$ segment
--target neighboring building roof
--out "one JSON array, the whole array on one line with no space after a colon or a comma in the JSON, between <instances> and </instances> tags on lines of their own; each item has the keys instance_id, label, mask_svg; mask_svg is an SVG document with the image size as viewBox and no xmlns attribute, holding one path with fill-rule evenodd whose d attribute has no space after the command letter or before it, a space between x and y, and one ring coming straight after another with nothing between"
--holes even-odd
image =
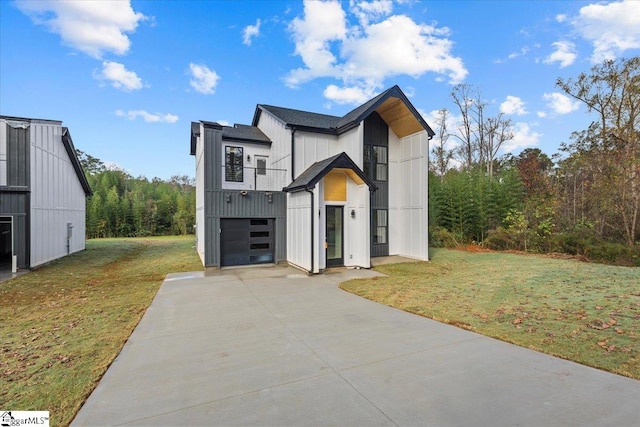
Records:
<instances>
[{"instance_id":1,"label":"neighboring building roof","mask_svg":"<svg viewBox=\"0 0 640 427\"><path fill-rule=\"evenodd\" d=\"M70 159L75 172L82 187L84 191L86 196L92 196L92 191L84 173L82 166L79 160L69 131L67 127L62 127L63 132L62 137L62 141L66 151Z\"/></svg>"},{"instance_id":2,"label":"neighboring building roof","mask_svg":"<svg viewBox=\"0 0 640 427\"><path fill-rule=\"evenodd\" d=\"M313 189L317 183L333 169L344 169L352 171L355 175L351 178L359 178L360 181L368 185L370 191L374 191L378 188L371 180L355 163L345 152L341 153L320 161L314 163L294 180L294 181L282 190L285 192L297 192Z\"/></svg>"},{"instance_id":3,"label":"neighboring building roof","mask_svg":"<svg viewBox=\"0 0 640 427\"><path fill-rule=\"evenodd\" d=\"M260 104L257 106L252 125L257 126L262 111L267 111L290 128L322 133L341 134L359 125L361 121L376 111L399 137L404 137L423 130L427 132L430 138L435 135L433 131L404 94L400 88L396 85L378 95L345 115L340 117Z\"/></svg>"},{"instance_id":4,"label":"neighboring building roof","mask_svg":"<svg viewBox=\"0 0 640 427\"><path fill-rule=\"evenodd\" d=\"M79 160L69 131L67 127L62 127L62 142L69 157L72 165L86 196L92 195L92 191L84 173L82 166ZM10 122L11 121L19 121L33 123L48 123L57 125L61 125L63 123L58 120L53 120L29 118L6 116L1 115L0 118Z\"/></svg>"}]
</instances>

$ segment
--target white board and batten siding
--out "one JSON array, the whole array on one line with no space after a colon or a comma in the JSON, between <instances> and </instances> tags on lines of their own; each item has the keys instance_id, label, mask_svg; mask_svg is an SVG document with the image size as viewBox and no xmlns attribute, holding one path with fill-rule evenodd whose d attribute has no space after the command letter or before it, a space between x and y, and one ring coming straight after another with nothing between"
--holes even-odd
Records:
<instances>
[{"instance_id":1,"label":"white board and batten siding","mask_svg":"<svg viewBox=\"0 0 640 427\"><path fill-rule=\"evenodd\" d=\"M203 124L199 123L200 129L199 136L197 137L195 158L196 166L196 228L195 232L196 236L196 244L197 252L203 264L205 263L205 182L205 165L204 144L203 142L205 133Z\"/></svg>"},{"instance_id":2,"label":"white board and batten siding","mask_svg":"<svg viewBox=\"0 0 640 427\"><path fill-rule=\"evenodd\" d=\"M305 191L287 194L287 228L286 232L287 244L287 261L296 266L307 271L311 270L311 195Z\"/></svg>"},{"instance_id":3,"label":"white board and batten siding","mask_svg":"<svg viewBox=\"0 0 640 427\"><path fill-rule=\"evenodd\" d=\"M69 254L85 249L85 226L86 196L67 152L62 142L62 128L60 124L32 121L30 132L30 180L31 184L30 217L31 230L30 237L30 266L34 267ZM73 227L68 234L68 223Z\"/></svg>"},{"instance_id":4,"label":"white board and batten siding","mask_svg":"<svg viewBox=\"0 0 640 427\"><path fill-rule=\"evenodd\" d=\"M389 191L389 253L393 255L399 255L422 260L428 260L428 176L427 172L428 164L428 135L424 131L399 139L390 129L389 136L389 182L393 184L394 191Z\"/></svg>"}]
</instances>

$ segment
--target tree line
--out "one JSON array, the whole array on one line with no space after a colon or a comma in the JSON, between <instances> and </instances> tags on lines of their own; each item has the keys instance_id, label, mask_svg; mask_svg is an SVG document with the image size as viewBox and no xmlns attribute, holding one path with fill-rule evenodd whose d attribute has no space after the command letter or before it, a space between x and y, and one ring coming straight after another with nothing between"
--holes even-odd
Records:
<instances>
[{"instance_id":1,"label":"tree line","mask_svg":"<svg viewBox=\"0 0 640 427\"><path fill-rule=\"evenodd\" d=\"M497 156L500 147L514 136L512 123L501 114L489 117L480 91L467 84L457 85L450 94L460 118L453 126L449 118L452 113L444 108L438 112L430 161L430 214L432 245L453 245L461 243L475 243L496 249L512 249L537 252L560 252L583 256L593 260L629 265L640 265L640 57L615 61L607 61L574 78L558 79L556 85L568 96L582 103L594 119L586 129L574 131L569 142L561 143L559 152L550 157L538 149L526 149L516 156L510 155ZM453 149L450 143L452 138L456 143Z\"/></svg>"},{"instance_id":2,"label":"tree line","mask_svg":"<svg viewBox=\"0 0 640 427\"><path fill-rule=\"evenodd\" d=\"M134 177L120 169L107 169L102 161L77 149L77 153L93 193L87 200L86 211L86 234L88 238L119 237L133 237L163 235L182 235L194 233L195 215L195 191L194 180L187 176L174 176L167 180L156 178L149 180L145 177Z\"/></svg>"}]
</instances>

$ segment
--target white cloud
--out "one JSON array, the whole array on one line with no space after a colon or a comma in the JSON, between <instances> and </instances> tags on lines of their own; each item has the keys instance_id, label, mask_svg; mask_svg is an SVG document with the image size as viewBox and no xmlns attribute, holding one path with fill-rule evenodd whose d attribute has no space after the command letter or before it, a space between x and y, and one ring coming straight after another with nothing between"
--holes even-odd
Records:
<instances>
[{"instance_id":1,"label":"white cloud","mask_svg":"<svg viewBox=\"0 0 640 427\"><path fill-rule=\"evenodd\" d=\"M32 21L37 24L46 26L51 32L60 35L63 43L95 58L100 59L104 53L123 55L127 53L131 44L127 34L135 31L140 21L147 19L142 13L133 10L129 1L68 1L46 0L27 0L16 2L16 6L24 13L31 17Z\"/></svg>"},{"instance_id":2,"label":"white cloud","mask_svg":"<svg viewBox=\"0 0 640 427\"><path fill-rule=\"evenodd\" d=\"M258 18L255 25L249 25L243 29L243 43L248 46L250 46L253 38L258 36L260 33L261 20L259 19Z\"/></svg>"},{"instance_id":3,"label":"white cloud","mask_svg":"<svg viewBox=\"0 0 640 427\"><path fill-rule=\"evenodd\" d=\"M341 88L335 85L331 84L324 90L323 95L328 99L338 104L360 104L375 96L374 92L362 87L345 87Z\"/></svg>"},{"instance_id":4,"label":"white cloud","mask_svg":"<svg viewBox=\"0 0 640 427\"><path fill-rule=\"evenodd\" d=\"M563 14L557 14L555 18L556 22L561 23L565 22L567 18L567 15Z\"/></svg>"},{"instance_id":5,"label":"white cloud","mask_svg":"<svg viewBox=\"0 0 640 427\"><path fill-rule=\"evenodd\" d=\"M204 94L215 94L215 88L220 77L215 71L211 70L206 65L190 63L190 72L192 77L189 84L198 92Z\"/></svg>"},{"instance_id":6,"label":"white cloud","mask_svg":"<svg viewBox=\"0 0 640 427\"><path fill-rule=\"evenodd\" d=\"M357 103L362 93L371 94L382 88L386 78L399 75L407 75L418 77L428 72L447 77L451 84L462 82L468 73L461 58L452 56L453 42L448 39L449 30L432 25L420 24L403 15L391 15L392 2L385 1L363 2L352 1L350 10L358 19L358 24L350 24L339 1L304 1L304 16L293 19L289 27L295 43L295 53L301 57L304 67L291 70L285 78L285 83L292 88L319 77L330 77L342 82L342 88L335 84L326 87L325 94L334 97L335 101Z\"/></svg>"},{"instance_id":7,"label":"white cloud","mask_svg":"<svg viewBox=\"0 0 640 427\"><path fill-rule=\"evenodd\" d=\"M514 96L508 95L505 101L500 104L500 112L511 115L523 115L527 114L527 112L524 103L521 98Z\"/></svg>"},{"instance_id":8,"label":"white cloud","mask_svg":"<svg viewBox=\"0 0 640 427\"><path fill-rule=\"evenodd\" d=\"M102 69L100 72L94 71L93 75L95 79L109 81L113 87L128 92L141 89L143 86L142 81L134 71L127 70L124 65L120 63L107 61L102 63Z\"/></svg>"},{"instance_id":9,"label":"white cloud","mask_svg":"<svg viewBox=\"0 0 640 427\"><path fill-rule=\"evenodd\" d=\"M560 68L563 68L573 64L577 57L575 50L576 48L574 43L567 41L558 41L551 44L556 50L548 57L543 61L544 63L551 64L555 62L559 62Z\"/></svg>"},{"instance_id":10,"label":"white cloud","mask_svg":"<svg viewBox=\"0 0 640 427\"><path fill-rule=\"evenodd\" d=\"M578 16L572 20L572 24L577 32L585 39L593 42L594 50L590 60L595 63L599 63L605 60L614 59L628 50L640 48L640 2L633 0L626 0L618 2L613 2L606 4L597 3L588 5L581 8Z\"/></svg>"},{"instance_id":11,"label":"white cloud","mask_svg":"<svg viewBox=\"0 0 640 427\"><path fill-rule=\"evenodd\" d=\"M351 12L357 17L361 26L367 26L371 20L379 19L389 15L392 12L393 4L391 0L376 0L372 2L351 0L350 5Z\"/></svg>"},{"instance_id":12,"label":"white cloud","mask_svg":"<svg viewBox=\"0 0 640 427\"><path fill-rule=\"evenodd\" d=\"M532 130L528 123L518 122L513 125L513 138L510 140L503 143L500 150L504 153L512 153L515 151L538 145L541 134Z\"/></svg>"},{"instance_id":13,"label":"white cloud","mask_svg":"<svg viewBox=\"0 0 640 427\"><path fill-rule=\"evenodd\" d=\"M160 122L173 123L177 122L179 118L177 115L170 114L154 113L150 113L144 110L130 110L126 112L122 110L116 110L115 115L119 117L124 117L130 120L134 120L139 117L143 119L146 123L156 123Z\"/></svg>"},{"instance_id":14,"label":"white cloud","mask_svg":"<svg viewBox=\"0 0 640 427\"><path fill-rule=\"evenodd\" d=\"M547 105L555 114L567 114L576 110L579 108L580 103L561 93L554 92L552 93L545 93L542 98L547 101Z\"/></svg>"},{"instance_id":15,"label":"white cloud","mask_svg":"<svg viewBox=\"0 0 640 427\"><path fill-rule=\"evenodd\" d=\"M543 118L547 117L547 113L543 111L539 111L536 113L539 118Z\"/></svg>"}]
</instances>

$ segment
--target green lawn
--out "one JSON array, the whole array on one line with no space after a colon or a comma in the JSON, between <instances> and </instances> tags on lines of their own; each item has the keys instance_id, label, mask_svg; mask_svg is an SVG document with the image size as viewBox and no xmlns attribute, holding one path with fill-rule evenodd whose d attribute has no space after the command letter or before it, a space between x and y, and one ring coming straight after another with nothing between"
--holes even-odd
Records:
<instances>
[{"instance_id":1,"label":"green lawn","mask_svg":"<svg viewBox=\"0 0 640 427\"><path fill-rule=\"evenodd\" d=\"M52 425L68 425L120 350L149 305L167 273L203 270L193 247L195 239L191 236L138 239L108 239L87 241L87 250L64 258L12 280L0 284L0 400L2 409L17 410L49 410Z\"/></svg>"},{"instance_id":2,"label":"green lawn","mask_svg":"<svg viewBox=\"0 0 640 427\"><path fill-rule=\"evenodd\" d=\"M442 249L432 250L432 261L379 266L375 269L390 277L347 282L342 285L343 289L372 300L522 346L636 379L640 379L640 268L615 267L572 260L494 252L476 253Z\"/></svg>"}]
</instances>

